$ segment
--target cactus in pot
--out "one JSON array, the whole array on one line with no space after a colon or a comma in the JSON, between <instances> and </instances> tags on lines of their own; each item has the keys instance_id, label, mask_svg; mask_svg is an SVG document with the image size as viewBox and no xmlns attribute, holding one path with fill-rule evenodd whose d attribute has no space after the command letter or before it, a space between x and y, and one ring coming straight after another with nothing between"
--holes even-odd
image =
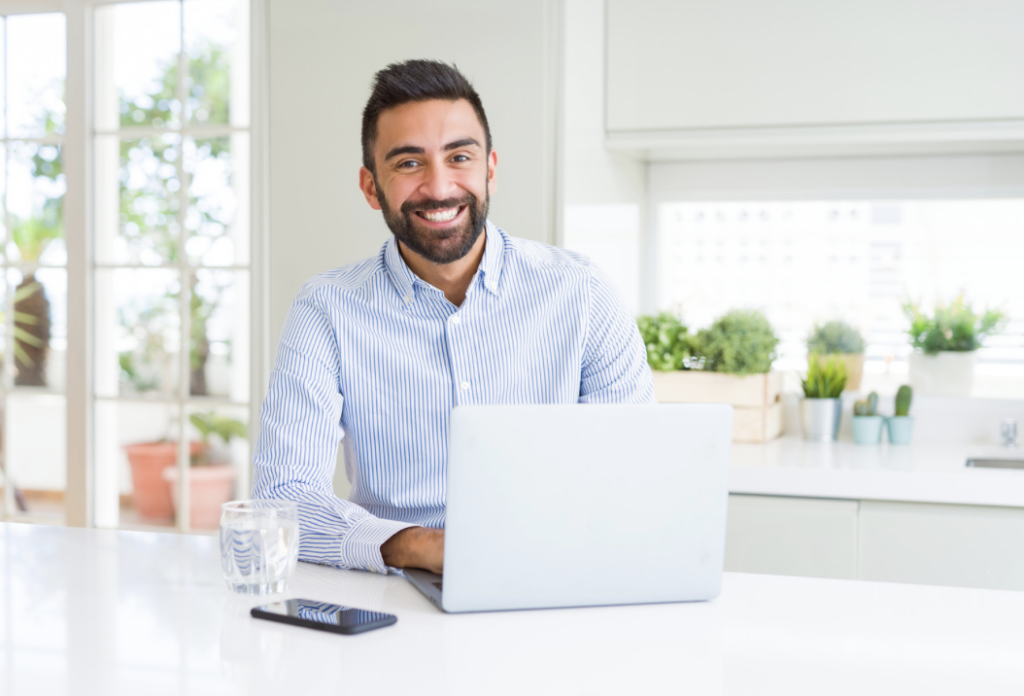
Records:
<instances>
[{"instance_id":1,"label":"cactus in pot","mask_svg":"<svg viewBox=\"0 0 1024 696\"><path fill-rule=\"evenodd\" d=\"M866 399L857 401L854 406L854 416L852 422L853 438L856 444L865 445L875 445L880 444L883 426L885 419L878 414L878 394L872 391Z\"/></svg>"},{"instance_id":2,"label":"cactus in pot","mask_svg":"<svg viewBox=\"0 0 1024 696\"><path fill-rule=\"evenodd\" d=\"M888 433L890 443L896 445L909 445L912 436L914 419L909 415L912 399L912 390L910 386L904 385L898 389L895 402L895 415L887 419Z\"/></svg>"}]
</instances>

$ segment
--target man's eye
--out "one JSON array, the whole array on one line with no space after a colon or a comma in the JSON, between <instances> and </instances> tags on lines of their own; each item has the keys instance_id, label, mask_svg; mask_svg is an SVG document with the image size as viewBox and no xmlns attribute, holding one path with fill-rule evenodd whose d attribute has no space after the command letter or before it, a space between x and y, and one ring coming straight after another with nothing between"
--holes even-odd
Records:
<instances>
[{"instance_id":1,"label":"man's eye","mask_svg":"<svg viewBox=\"0 0 1024 696\"><path fill-rule=\"evenodd\" d=\"M415 167L418 163L415 161L404 161L398 164L398 168L405 168L410 169Z\"/></svg>"},{"instance_id":2,"label":"man's eye","mask_svg":"<svg viewBox=\"0 0 1024 696\"><path fill-rule=\"evenodd\" d=\"M470 160L469 156L464 154L455 155L452 159L452 161L457 162L467 162Z\"/></svg>"}]
</instances>

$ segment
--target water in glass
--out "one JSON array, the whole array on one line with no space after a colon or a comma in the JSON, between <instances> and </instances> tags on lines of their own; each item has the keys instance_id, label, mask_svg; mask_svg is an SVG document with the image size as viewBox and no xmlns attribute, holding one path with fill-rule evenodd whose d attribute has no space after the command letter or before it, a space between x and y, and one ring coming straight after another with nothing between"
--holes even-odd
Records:
<instances>
[{"instance_id":1,"label":"water in glass","mask_svg":"<svg viewBox=\"0 0 1024 696\"><path fill-rule=\"evenodd\" d=\"M225 503L222 507L220 538L222 566L225 579L230 589L235 592L259 595L282 592L287 589L288 580L297 563L299 535L297 506L294 502L271 500L248 500Z\"/></svg>"}]
</instances>

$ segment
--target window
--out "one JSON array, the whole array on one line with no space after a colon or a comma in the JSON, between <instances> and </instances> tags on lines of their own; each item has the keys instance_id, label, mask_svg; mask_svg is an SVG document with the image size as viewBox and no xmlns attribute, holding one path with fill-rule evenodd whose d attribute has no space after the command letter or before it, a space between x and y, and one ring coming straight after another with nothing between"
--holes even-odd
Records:
<instances>
[{"instance_id":1,"label":"window","mask_svg":"<svg viewBox=\"0 0 1024 696\"><path fill-rule=\"evenodd\" d=\"M2 105L0 109L0 156L4 165L0 177L2 260L5 278L0 290L3 315L0 328L3 369L0 390L2 396L3 486L4 510L9 518L43 522L61 521L65 481L65 356L67 348L67 281L63 202L66 186L61 154L64 130L65 20L60 13L0 17Z\"/></svg>"}]
</instances>

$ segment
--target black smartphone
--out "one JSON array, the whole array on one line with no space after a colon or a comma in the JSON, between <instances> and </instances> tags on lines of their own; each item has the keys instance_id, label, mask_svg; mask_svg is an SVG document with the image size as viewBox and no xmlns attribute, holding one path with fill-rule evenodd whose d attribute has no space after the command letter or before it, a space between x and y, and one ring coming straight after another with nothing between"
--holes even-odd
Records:
<instances>
[{"instance_id":1,"label":"black smartphone","mask_svg":"<svg viewBox=\"0 0 1024 696\"><path fill-rule=\"evenodd\" d=\"M397 623L397 617L390 614L359 609L334 604L302 599L292 599L252 608L250 613L253 617L342 634L357 634Z\"/></svg>"}]
</instances>

